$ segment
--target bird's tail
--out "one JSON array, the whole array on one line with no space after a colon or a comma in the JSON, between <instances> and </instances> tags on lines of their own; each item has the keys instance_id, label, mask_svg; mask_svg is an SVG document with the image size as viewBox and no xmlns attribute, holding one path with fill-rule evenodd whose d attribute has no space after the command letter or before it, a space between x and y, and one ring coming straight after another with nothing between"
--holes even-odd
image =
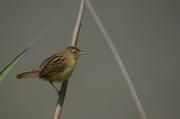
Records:
<instances>
[{"instance_id":1,"label":"bird's tail","mask_svg":"<svg viewBox=\"0 0 180 119\"><path fill-rule=\"evenodd\" d=\"M26 72L21 73L16 76L17 79L28 78L34 78L38 76L39 76L39 74L40 70L36 69L34 69L34 70Z\"/></svg>"}]
</instances>

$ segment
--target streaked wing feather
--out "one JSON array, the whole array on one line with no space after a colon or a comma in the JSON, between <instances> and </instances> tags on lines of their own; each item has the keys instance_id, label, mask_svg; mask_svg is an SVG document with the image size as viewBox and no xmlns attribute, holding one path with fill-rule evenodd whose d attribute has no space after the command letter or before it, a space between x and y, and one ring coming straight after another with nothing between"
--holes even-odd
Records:
<instances>
[{"instance_id":1,"label":"streaked wing feather","mask_svg":"<svg viewBox=\"0 0 180 119\"><path fill-rule=\"evenodd\" d=\"M48 77L52 76L53 74L58 72L62 72L66 69L67 65L66 61L65 63L65 58L63 58L61 53L58 53L54 55L44 61L40 66L41 72L40 70L39 78Z\"/></svg>"},{"instance_id":2,"label":"streaked wing feather","mask_svg":"<svg viewBox=\"0 0 180 119\"><path fill-rule=\"evenodd\" d=\"M57 53L48 58L43 61L39 67L41 69L42 69L48 65L51 65L52 64L54 60L62 58L62 53Z\"/></svg>"}]
</instances>

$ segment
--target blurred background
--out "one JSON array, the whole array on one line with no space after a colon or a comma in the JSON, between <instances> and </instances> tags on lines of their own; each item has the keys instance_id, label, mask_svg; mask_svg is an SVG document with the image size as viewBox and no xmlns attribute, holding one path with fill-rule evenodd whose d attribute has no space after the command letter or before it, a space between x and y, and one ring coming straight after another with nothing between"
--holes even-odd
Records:
<instances>
[{"instance_id":1,"label":"blurred background","mask_svg":"<svg viewBox=\"0 0 180 119\"><path fill-rule=\"evenodd\" d=\"M114 42L122 59L124 62L136 90L149 119L176 119L180 118L180 81L179 64L180 58L180 37L179 33L180 29L179 3L174 0L96 0L90 0L93 6L97 12ZM51 24L55 18L57 22L56 25L35 44L25 55L0 85L0 119L52 119L58 96L54 90L47 82L38 79L16 80L16 74L39 66L42 61L56 52L58 52L67 47L70 43L79 7L80 0L0 0L0 70L30 42L40 34ZM122 74L118 68L116 62L107 45L103 37L91 15L86 9L84 14L82 27L79 38L78 45L81 49L88 51L88 55L85 55L78 59L78 64L69 82L67 94L64 104L62 119L141 119L140 115L132 99L132 97Z\"/></svg>"}]
</instances>

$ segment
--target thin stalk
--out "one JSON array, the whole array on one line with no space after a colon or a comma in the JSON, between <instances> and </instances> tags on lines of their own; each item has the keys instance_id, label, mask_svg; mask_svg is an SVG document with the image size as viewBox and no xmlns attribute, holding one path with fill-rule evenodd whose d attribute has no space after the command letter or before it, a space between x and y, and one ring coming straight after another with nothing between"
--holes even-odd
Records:
<instances>
[{"instance_id":1,"label":"thin stalk","mask_svg":"<svg viewBox=\"0 0 180 119\"><path fill-rule=\"evenodd\" d=\"M142 119L148 119L139 98L137 93L132 82L125 66L117 50L116 49L116 48L110 36L106 30L100 18L97 14L96 12L89 1L90 0L87 0L87 7L90 12L92 15L94 19L97 24L97 25L102 33L112 53L114 57L117 62L119 69L121 70L128 87L132 95L132 97L134 101L139 112Z\"/></svg>"},{"instance_id":2,"label":"thin stalk","mask_svg":"<svg viewBox=\"0 0 180 119\"><path fill-rule=\"evenodd\" d=\"M76 25L73 33L71 44L71 46L76 46L77 42L80 29L81 23L82 18L85 6L86 0L81 0L81 2L79 12L77 19Z\"/></svg>"},{"instance_id":3,"label":"thin stalk","mask_svg":"<svg viewBox=\"0 0 180 119\"><path fill-rule=\"evenodd\" d=\"M36 42L43 36L47 33L50 32L48 31L52 29L52 28L56 23L56 19L54 19L52 23L49 25L47 29L44 30L46 31L44 31L40 34L32 41L23 49L28 49Z\"/></svg>"},{"instance_id":4,"label":"thin stalk","mask_svg":"<svg viewBox=\"0 0 180 119\"><path fill-rule=\"evenodd\" d=\"M61 91L62 89L65 93L63 96L59 96L58 99L56 106L56 109L54 113L54 119L59 119L62 111L62 107L63 105L66 92L68 83L68 80L67 80L63 82L61 87Z\"/></svg>"},{"instance_id":5,"label":"thin stalk","mask_svg":"<svg viewBox=\"0 0 180 119\"><path fill-rule=\"evenodd\" d=\"M79 12L77 19L77 20L73 34L72 40L71 42L71 46L76 46L78 38L78 36L80 31L82 18L85 5L86 1L87 0L81 0L81 2ZM63 109L63 105L66 93L66 91L68 84L68 80L62 82L61 91L64 92L64 95L59 95L58 100L56 106L56 108L54 114L54 119L60 119L62 110Z\"/></svg>"}]
</instances>

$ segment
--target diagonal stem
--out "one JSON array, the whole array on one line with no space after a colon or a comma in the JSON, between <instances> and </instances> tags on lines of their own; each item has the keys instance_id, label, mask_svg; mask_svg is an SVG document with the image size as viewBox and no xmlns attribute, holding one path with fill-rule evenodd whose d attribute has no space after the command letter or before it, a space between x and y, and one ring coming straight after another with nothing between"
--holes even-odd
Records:
<instances>
[{"instance_id":1,"label":"diagonal stem","mask_svg":"<svg viewBox=\"0 0 180 119\"><path fill-rule=\"evenodd\" d=\"M43 36L47 33L50 32L48 31L52 29L52 28L56 23L56 19L54 19L52 23L49 25L47 29L40 34L31 42L24 48L27 49L28 49L36 42Z\"/></svg>"},{"instance_id":2,"label":"diagonal stem","mask_svg":"<svg viewBox=\"0 0 180 119\"><path fill-rule=\"evenodd\" d=\"M81 0L81 2L79 12L77 19L76 25L73 33L71 44L71 46L76 46L77 42L80 29L81 25L82 18L85 6L86 0Z\"/></svg>"},{"instance_id":3,"label":"diagonal stem","mask_svg":"<svg viewBox=\"0 0 180 119\"><path fill-rule=\"evenodd\" d=\"M61 114L64 101L65 96L66 92L68 83L68 80L67 80L63 82L61 87L61 91L64 91L65 93L64 95L59 95L58 100L56 105L56 109L54 113L54 119L60 119Z\"/></svg>"},{"instance_id":4,"label":"diagonal stem","mask_svg":"<svg viewBox=\"0 0 180 119\"><path fill-rule=\"evenodd\" d=\"M92 15L94 19L97 24L97 25L102 33L111 51L115 58L115 59L117 62L119 69L121 70L128 87L132 95L132 97L140 114L142 119L148 119L139 98L137 93L132 82L125 66L118 52L117 51L115 46L110 36L106 30L102 22L94 9L89 1L90 0L87 0L87 7L90 12Z\"/></svg>"}]
</instances>

